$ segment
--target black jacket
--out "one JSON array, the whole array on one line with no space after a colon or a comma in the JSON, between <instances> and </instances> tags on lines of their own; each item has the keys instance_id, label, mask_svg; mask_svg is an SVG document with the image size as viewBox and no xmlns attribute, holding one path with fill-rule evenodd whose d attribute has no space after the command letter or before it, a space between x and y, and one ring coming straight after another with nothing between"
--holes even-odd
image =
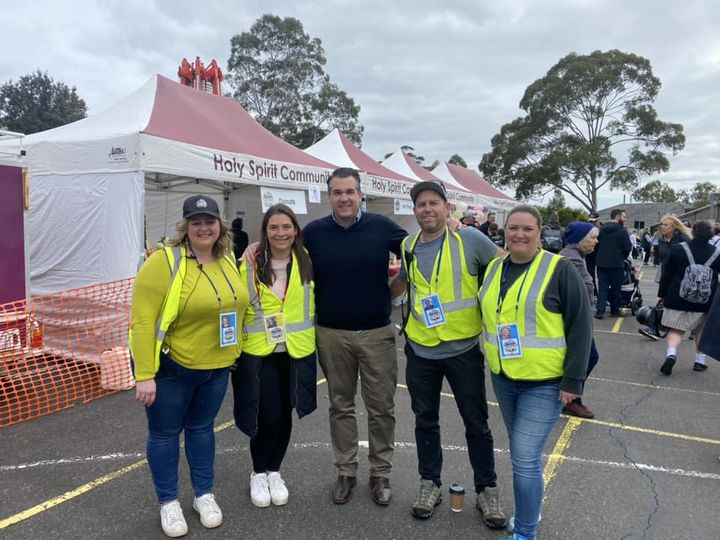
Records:
<instances>
[{"instance_id":1,"label":"black jacket","mask_svg":"<svg viewBox=\"0 0 720 540\"><path fill-rule=\"evenodd\" d=\"M674 310L692 312L708 312L712 303L712 298L706 304L697 304L686 301L679 296L680 285L686 269L690 264L682 245L672 246L669 256L663 265L661 279L658 290L658 297L664 299L664 307ZM692 241L688 244L696 264L703 264L714 252L715 248L705 241ZM720 258L717 258L712 265L713 273L712 295L716 294L718 279L718 272L720 272Z\"/></svg>"},{"instance_id":2,"label":"black jacket","mask_svg":"<svg viewBox=\"0 0 720 540\"><path fill-rule=\"evenodd\" d=\"M602 225L598 239L596 266L599 268L623 268L625 260L631 252L632 246L627 232L624 227L615 221L611 221Z\"/></svg>"},{"instance_id":3,"label":"black jacket","mask_svg":"<svg viewBox=\"0 0 720 540\"><path fill-rule=\"evenodd\" d=\"M260 371L264 357L242 353L231 373L234 400L233 413L236 425L244 433L252 438L257 434L260 396ZM297 415L301 418L313 412L316 408L317 369L316 364L316 353L314 352L309 356L299 359L290 358L291 365L290 386L287 390L289 394L292 407L296 409Z\"/></svg>"},{"instance_id":4,"label":"black jacket","mask_svg":"<svg viewBox=\"0 0 720 540\"><path fill-rule=\"evenodd\" d=\"M658 257L660 264L664 264L667 260L673 247L680 244L682 242L690 242L690 238L684 234L676 230L670 240L666 240L661 236L659 239L657 248L658 252Z\"/></svg>"},{"instance_id":5,"label":"black jacket","mask_svg":"<svg viewBox=\"0 0 720 540\"><path fill-rule=\"evenodd\" d=\"M707 317L705 324L698 343L698 350L720 361L720 295L716 294Z\"/></svg>"}]
</instances>

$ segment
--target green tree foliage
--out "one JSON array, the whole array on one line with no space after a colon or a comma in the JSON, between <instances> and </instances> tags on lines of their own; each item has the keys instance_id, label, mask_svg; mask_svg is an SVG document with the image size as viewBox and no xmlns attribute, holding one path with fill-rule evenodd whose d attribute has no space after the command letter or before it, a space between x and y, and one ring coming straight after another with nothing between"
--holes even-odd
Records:
<instances>
[{"instance_id":1,"label":"green tree foliage","mask_svg":"<svg viewBox=\"0 0 720 540\"><path fill-rule=\"evenodd\" d=\"M637 187L641 176L669 170L669 162L664 151L679 152L684 147L685 139L682 125L660 121L652 105L662 84L654 75L649 61L637 55L612 50L606 52L596 51L589 55L569 54L552 67L544 77L530 84L519 105L527 114L501 127L500 132L493 137L491 151L483 156L479 167L486 179L501 187L515 187L518 198L527 198L550 186L555 186L591 212L597 210L597 192L604 187L621 190L630 190Z\"/></svg>"},{"instance_id":2,"label":"green tree foliage","mask_svg":"<svg viewBox=\"0 0 720 540\"><path fill-rule=\"evenodd\" d=\"M464 168L467 168L467 164L465 160L459 155L458 154L454 154L449 158L448 163L460 166Z\"/></svg>"},{"instance_id":3,"label":"green tree foliage","mask_svg":"<svg viewBox=\"0 0 720 540\"><path fill-rule=\"evenodd\" d=\"M710 196L714 193L720 192L720 187L717 183L707 182L698 182L690 190L679 190L677 193L677 199L688 205L691 205L695 208L699 208L710 204Z\"/></svg>"},{"instance_id":4,"label":"green tree foliage","mask_svg":"<svg viewBox=\"0 0 720 540\"><path fill-rule=\"evenodd\" d=\"M54 128L86 117L86 104L78 95L75 87L71 88L61 82L56 82L46 73L39 70L33 73L21 76L16 83L11 80L0 86L0 126L7 130L30 134Z\"/></svg>"},{"instance_id":5,"label":"green tree foliage","mask_svg":"<svg viewBox=\"0 0 720 540\"><path fill-rule=\"evenodd\" d=\"M324 71L326 60L321 41L306 34L300 21L290 17L282 19L268 13L257 20L248 31L234 36L231 40L231 54L228 64L227 80L234 89L234 97L267 129L297 147L306 148L329 133L334 128L338 128L355 143L361 145L363 128L358 119L360 108L353 99L337 86Z\"/></svg>"},{"instance_id":6,"label":"green tree foliage","mask_svg":"<svg viewBox=\"0 0 720 540\"><path fill-rule=\"evenodd\" d=\"M632 193L633 200L637 202L673 202L677 200L677 195L675 192L669 185L658 180L654 180L639 188Z\"/></svg>"}]
</instances>

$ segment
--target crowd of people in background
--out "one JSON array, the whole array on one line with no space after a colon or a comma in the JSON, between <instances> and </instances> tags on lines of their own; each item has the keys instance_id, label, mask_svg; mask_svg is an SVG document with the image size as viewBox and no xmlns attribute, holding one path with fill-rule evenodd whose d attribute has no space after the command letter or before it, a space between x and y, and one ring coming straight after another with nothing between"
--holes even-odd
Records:
<instances>
[{"instance_id":1,"label":"crowd of people in background","mask_svg":"<svg viewBox=\"0 0 720 540\"><path fill-rule=\"evenodd\" d=\"M658 302L663 308L662 325L668 329L667 352L660 372L671 375L684 333L696 337L695 372L707 370L706 354L720 358L720 302L716 293L720 268L720 226L699 219L690 229L674 215L663 216L657 233L625 229L626 211L616 208L604 224L597 215L562 226L556 213L544 224L536 208L520 204L507 213L503 229L494 211L466 210L459 221L450 218L452 208L442 181L419 182L410 193L419 231L412 235L386 217L363 211L360 175L355 169L340 168L327 179L330 214L301 228L291 208L281 204L269 208L262 219L260 241L249 245L241 217L227 224L213 198L198 195L186 199L177 235L149 257L137 275L133 297L130 343L136 382L136 399L145 406L148 428L147 457L160 510L161 528L168 537L184 536L189 530L178 497L179 436L183 432L196 510L204 528L218 528L224 519L214 494L214 422L231 379L235 424L250 440L249 500L258 507L287 505L291 493L280 472L292 434L292 410L301 418L315 411L318 362L327 381L330 435L336 475L329 496L334 504L348 504L358 484L358 429L355 397L359 380L367 417L370 498L380 507L391 504L398 366L391 300L402 297L407 382L415 424L419 490L410 512L418 519L429 519L442 499L442 448L440 442L440 399L443 380L447 378L464 424L469 460L474 473L475 504L487 528L509 530L506 540L536 540L543 496L542 452L560 412L588 419L595 415L582 401L585 385L600 356L593 337L593 317L624 315L623 285L637 272L632 259L657 266ZM485 361L510 443L514 512L508 518L500 504L500 485L505 479L497 478L485 387ZM389 278L390 257L401 261L401 269ZM653 329L641 329L642 334L659 339Z\"/></svg>"}]
</instances>

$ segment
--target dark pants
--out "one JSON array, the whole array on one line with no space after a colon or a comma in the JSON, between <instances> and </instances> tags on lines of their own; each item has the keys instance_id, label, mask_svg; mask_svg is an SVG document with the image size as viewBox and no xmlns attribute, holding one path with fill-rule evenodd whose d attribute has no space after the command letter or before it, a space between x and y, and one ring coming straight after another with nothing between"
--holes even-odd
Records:
<instances>
[{"instance_id":1,"label":"dark pants","mask_svg":"<svg viewBox=\"0 0 720 540\"><path fill-rule=\"evenodd\" d=\"M597 314L604 314L609 296L610 308L611 313L618 313L622 303L622 296L621 289L624 277L624 272L623 268L611 268L597 267L598 279L598 287Z\"/></svg>"},{"instance_id":2,"label":"dark pants","mask_svg":"<svg viewBox=\"0 0 720 540\"><path fill-rule=\"evenodd\" d=\"M262 473L269 471L279 471L290 440L292 428L292 407L290 397L290 365L291 359L287 353L282 352L271 354L263 359L260 372L260 398L258 408L258 430L256 436L251 439L250 446L254 473Z\"/></svg>"},{"instance_id":3,"label":"dark pants","mask_svg":"<svg viewBox=\"0 0 720 540\"><path fill-rule=\"evenodd\" d=\"M648 247L644 247L644 261L642 261L646 264L648 264L651 256L651 246L646 246Z\"/></svg>"},{"instance_id":4,"label":"dark pants","mask_svg":"<svg viewBox=\"0 0 720 540\"><path fill-rule=\"evenodd\" d=\"M488 408L485 390L484 369L484 359L478 345L460 355L440 360L430 359L416 356L410 345L406 343L405 350L407 360L406 378L411 400L412 409L415 415L415 433L420 475L422 479L431 479L437 486L441 485L442 454L439 421L439 411L443 377L447 378L465 426L465 433L471 465L473 469L476 493L496 485L492 434L488 425Z\"/></svg>"}]
</instances>

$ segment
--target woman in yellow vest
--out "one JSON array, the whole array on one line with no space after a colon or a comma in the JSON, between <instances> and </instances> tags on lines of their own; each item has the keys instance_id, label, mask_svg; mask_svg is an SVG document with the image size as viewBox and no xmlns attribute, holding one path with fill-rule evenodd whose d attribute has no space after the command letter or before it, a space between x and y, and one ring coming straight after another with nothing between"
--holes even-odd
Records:
<instances>
[{"instance_id":1,"label":"woman in yellow vest","mask_svg":"<svg viewBox=\"0 0 720 540\"><path fill-rule=\"evenodd\" d=\"M587 292L579 273L567 259L541 249L541 217L535 208L520 204L509 213L505 228L507 256L493 260L488 266L479 295L483 329L483 344L494 390L509 436L514 486L515 516L509 520L508 528L512 534L508 539L535 540L543 495L543 482L541 458L545 443L563 407L580 395L586 371L592 337L591 309Z\"/></svg>"},{"instance_id":2,"label":"woman in yellow vest","mask_svg":"<svg viewBox=\"0 0 720 540\"><path fill-rule=\"evenodd\" d=\"M232 239L228 224L221 219L217 202L208 196L194 196L184 200L183 221L178 224L178 233L171 246L154 252L140 269L134 284L130 338L136 384L136 399L145 405L148 423L147 457L161 510L161 527L168 537L184 536L188 529L178 498L179 435L184 430L185 450L195 497L193 507L199 513L203 527L214 528L222 523L222 513L213 496L215 442L213 428L215 419L227 390L229 368L240 354L242 341L237 336L248 302L248 293L231 255Z\"/></svg>"},{"instance_id":3,"label":"woman in yellow vest","mask_svg":"<svg viewBox=\"0 0 720 540\"><path fill-rule=\"evenodd\" d=\"M303 247L301 230L293 211L283 203L271 207L264 215L258 247L253 262L242 261L239 272L250 293L250 305L244 318L242 354L232 374L235 422L239 429L251 437L250 448L253 464L250 485L251 502L258 507L287 504L289 494L279 471L290 440L292 425L291 409L296 408L299 419L316 409L316 373L314 291L311 260Z\"/></svg>"}]
</instances>

